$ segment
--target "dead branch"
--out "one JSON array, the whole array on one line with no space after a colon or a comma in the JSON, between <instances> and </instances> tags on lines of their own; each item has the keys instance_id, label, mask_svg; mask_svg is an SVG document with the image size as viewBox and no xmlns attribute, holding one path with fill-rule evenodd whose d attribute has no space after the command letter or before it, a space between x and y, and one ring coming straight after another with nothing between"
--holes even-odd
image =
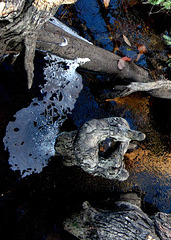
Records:
<instances>
[{"instance_id":1,"label":"dead branch","mask_svg":"<svg viewBox=\"0 0 171 240\"><path fill-rule=\"evenodd\" d=\"M157 81L145 83L142 82L142 83L133 82L130 84L126 86L119 85L114 88L117 90L121 90L121 92L119 94L120 97L123 97L131 94L132 93L140 91L152 92L152 95L158 92L158 94L161 94L161 97L168 98L170 99L171 97L171 81L167 80L161 80ZM156 90L158 91L153 91ZM162 95L163 93L163 97Z\"/></svg>"}]
</instances>

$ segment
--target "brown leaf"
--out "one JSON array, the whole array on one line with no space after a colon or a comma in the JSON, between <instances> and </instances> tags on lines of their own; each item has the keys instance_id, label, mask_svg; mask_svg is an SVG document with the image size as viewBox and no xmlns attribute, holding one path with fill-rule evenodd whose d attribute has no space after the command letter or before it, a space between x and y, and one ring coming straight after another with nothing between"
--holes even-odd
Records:
<instances>
[{"instance_id":1,"label":"brown leaf","mask_svg":"<svg viewBox=\"0 0 171 240\"><path fill-rule=\"evenodd\" d=\"M120 59L119 60L117 65L120 70L122 70L125 66L125 62L122 58Z\"/></svg>"},{"instance_id":2,"label":"brown leaf","mask_svg":"<svg viewBox=\"0 0 171 240\"><path fill-rule=\"evenodd\" d=\"M105 8L108 8L110 1L111 0L103 0Z\"/></svg>"},{"instance_id":3,"label":"brown leaf","mask_svg":"<svg viewBox=\"0 0 171 240\"><path fill-rule=\"evenodd\" d=\"M116 46L113 51L114 53L119 50L118 46Z\"/></svg>"},{"instance_id":4,"label":"brown leaf","mask_svg":"<svg viewBox=\"0 0 171 240\"><path fill-rule=\"evenodd\" d=\"M114 53L119 50L120 45L121 45L120 41L116 40L115 42L114 40L114 50L113 51Z\"/></svg>"},{"instance_id":5,"label":"brown leaf","mask_svg":"<svg viewBox=\"0 0 171 240\"><path fill-rule=\"evenodd\" d=\"M127 45L131 47L131 44L127 37L124 35L123 34L123 39Z\"/></svg>"}]
</instances>

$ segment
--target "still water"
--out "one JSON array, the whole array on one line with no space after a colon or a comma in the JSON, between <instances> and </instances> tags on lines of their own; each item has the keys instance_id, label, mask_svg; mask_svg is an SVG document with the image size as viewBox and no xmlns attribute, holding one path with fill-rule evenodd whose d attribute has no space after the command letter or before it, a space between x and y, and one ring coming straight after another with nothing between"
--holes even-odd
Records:
<instances>
[{"instance_id":1,"label":"still water","mask_svg":"<svg viewBox=\"0 0 171 240\"><path fill-rule=\"evenodd\" d=\"M75 129L83 124L87 120L112 116L119 116L125 118L129 123L131 128L146 133L146 139L138 145L137 149L125 155L125 163L130 175L127 181L121 183L117 183L100 178L95 178L76 168L64 168L60 159L51 159L49 165L39 174L34 174L22 179L19 173L11 170L8 161L8 152L4 150L4 146L2 140L5 135L5 129L9 121L13 120L13 115L19 110L29 105L32 98L39 96L39 85L42 84L44 61L42 56L37 53L35 61L35 82L32 90L28 92L26 88L26 78L23 68L23 58L21 57L15 66L11 66L8 62L1 65L0 71L1 75L0 92L0 135L1 139L0 146L0 201L1 221L0 230L6 234L6 239L47 239L48 234L52 232L57 233L56 240L59 234L65 236L59 239L71 240L76 238L63 232L62 222L86 200L95 202L115 196L116 190L127 191L138 189L144 193L146 202L156 206L160 212L171 212L171 100L153 98L149 93L136 93L124 98L116 98L108 100L103 94L112 90L114 85L109 76L99 75L81 72L84 85L68 123L64 123L62 131ZM154 16L151 20L144 10L138 8L137 1L129 1L129 5L122 1L111 0L109 8L105 9L100 0L78 0L76 4L68 6L62 6L57 13L58 17L69 26L76 30L79 34L95 44L108 50L124 56L133 57L137 55L137 44L145 44L148 52L140 58L138 64L151 69L151 73L155 78L163 71L168 74L167 66L165 62L166 50L160 34L168 31L167 25L168 21L164 22L164 17L160 14L160 22ZM132 47L128 47L123 39L123 35L127 36Z\"/></svg>"},{"instance_id":2,"label":"still water","mask_svg":"<svg viewBox=\"0 0 171 240\"><path fill-rule=\"evenodd\" d=\"M97 118L109 116L119 116L124 118L129 122L131 129L140 130L146 134L146 140L142 143L138 143L139 147L135 151L126 154L125 159L126 167L130 173L130 178L119 186L124 191L128 191L137 187L145 193L145 200L157 206L160 211L171 212L171 100L153 98L148 94L137 93L127 97L121 98L116 98L112 101L106 102L106 99L100 100L100 105L88 92L92 91L97 97L98 93L94 89L98 88L100 76L90 76L89 79L86 77L91 90L85 88L80 95L72 115L76 125L79 126L93 117ZM146 68L158 68L160 60L160 56L165 56L164 44L160 36L156 31L155 27L150 26L157 20L148 18L147 9L139 9L136 1L110 1L110 7L106 10L100 0L90 0L86 1L82 0L77 2L74 6L62 7L58 13L62 20L69 25L71 24L86 38L96 44L110 51L122 54L132 58L137 54L136 48L137 44L144 44L147 48L150 54L139 59L138 64ZM123 40L123 35L128 37L132 47L128 47ZM157 31L166 32L168 27L164 30L158 25ZM148 65L151 56L155 56L155 61ZM101 88L106 87L102 83ZM158 75L157 70L154 75ZM145 17L141 18L144 13ZM162 15L159 19L162 20ZM165 65L161 67L164 69Z\"/></svg>"}]
</instances>

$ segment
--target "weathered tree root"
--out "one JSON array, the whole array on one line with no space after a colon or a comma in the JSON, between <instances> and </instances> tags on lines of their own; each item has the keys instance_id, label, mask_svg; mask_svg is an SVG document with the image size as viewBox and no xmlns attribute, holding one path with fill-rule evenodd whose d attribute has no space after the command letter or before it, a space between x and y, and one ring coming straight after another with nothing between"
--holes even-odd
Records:
<instances>
[{"instance_id":1,"label":"weathered tree root","mask_svg":"<svg viewBox=\"0 0 171 240\"><path fill-rule=\"evenodd\" d=\"M124 162L122 161L127 150L129 146L130 140L137 140L139 141L144 140L145 136L143 133L130 129L129 125L125 119L117 117L110 117L112 118L97 119L93 119L85 123L78 131L74 131L67 133L65 132L58 137L55 146L56 152L61 154L64 158L64 164L68 166L76 165L81 167L85 171L96 176L101 176L110 179L117 179L123 181L127 179L129 175L128 171L124 167ZM107 141L106 144L108 144L107 149L111 149L111 152L107 158L104 156L98 156L100 151L99 146L103 141Z\"/></svg>"},{"instance_id":2,"label":"weathered tree root","mask_svg":"<svg viewBox=\"0 0 171 240\"><path fill-rule=\"evenodd\" d=\"M34 62L33 64L35 53L37 36L38 32L44 24L46 22L55 14L59 6L63 4L70 4L75 2L77 0L34 0L30 1L24 0L9 0L5 2L1 2L0 9L0 19L1 23L0 40L0 58L4 58L3 57L6 51L12 51L10 50L21 51L23 48L23 41L25 45L25 58L24 63L28 78L28 88L31 88L33 80Z\"/></svg>"},{"instance_id":3,"label":"weathered tree root","mask_svg":"<svg viewBox=\"0 0 171 240\"><path fill-rule=\"evenodd\" d=\"M122 199L122 200L115 203L115 211L106 211L98 209L92 208L88 202L83 202L83 210L79 213L72 216L64 222L64 229L75 236L79 239L88 240L114 240L136 240L166 240L170 239L171 235L171 214L167 214L159 212L151 218L140 209L140 206L135 205L137 201L141 201L133 193L129 193L126 200ZM134 199L134 205L132 202L132 194ZM130 197L131 201L128 201Z\"/></svg>"},{"instance_id":4,"label":"weathered tree root","mask_svg":"<svg viewBox=\"0 0 171 240\"><path fill-rule=\"evenodd\" d=\"M171 81L167 80L161 80L157 81L145 83L142 82L142 83L133 82L126 86L119 86L119 85L114 88L114 89L118 90L122 90L121 91L118 95L118 97L123 97L131 94L132 93L140 91L144 91L151 92L152 96L153 95L153 91L154 89L156 94L158 90L158 98L160 95L161 99L162 97L166 98L171 99ZM155 94L154 95L155 97Z\"/></svg>"},{"instance_id":5,"label":"weathered tree root","mask_svg":"<svg viewBox=\"0 0 171 240\"><path fill-rule=\"evenodd\" d=\"M34 34L31 35L29 35L25 37L25 56L24 61L25 69L27 73L27 77L28 89L30 89L32 87L34 74L34 61L33 63L35 55L36 43L37 36Z\"/></svg>"}]
</instances>

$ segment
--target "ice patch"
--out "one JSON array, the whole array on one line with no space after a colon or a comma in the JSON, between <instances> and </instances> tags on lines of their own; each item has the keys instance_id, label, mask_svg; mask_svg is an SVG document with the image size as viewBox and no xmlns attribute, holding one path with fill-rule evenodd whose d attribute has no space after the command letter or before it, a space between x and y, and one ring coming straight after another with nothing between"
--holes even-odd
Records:
<instances>
[{"instance_id":1,"label":"ice patch","mask_svg":"<svg viewBox=\"0 0 171 240\"><path fill-rule=\"evenodd\" d=\"M33 173L40 173L43 167L47 166L49 158L55 154L54 146L56 138L59 133L59 128L65 120L67 116L67 114L71 112L83 86L81 76L75 71L78 66L90 60L86 58L85 59L79 58L72 60L65 60L54 55L47 55L45 58L48 62L44 70L45 80L48 80L41 90L42 96L42 100L34 98L31 104L27 108L23 108L14 115L15 120L9 123L6 129L6 135L3 140L5 147L9 152L9 163L13 170L20 170L22 177L24 177Z\"/></svg>"}]
</instances>

